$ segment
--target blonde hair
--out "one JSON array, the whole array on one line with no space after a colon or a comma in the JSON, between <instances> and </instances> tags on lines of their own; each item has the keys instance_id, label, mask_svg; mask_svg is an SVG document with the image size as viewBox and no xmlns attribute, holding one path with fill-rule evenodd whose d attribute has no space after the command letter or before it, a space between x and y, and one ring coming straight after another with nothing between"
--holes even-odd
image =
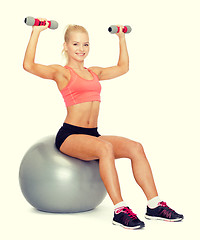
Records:
<instances>
[{"instance_id":1,"label":"blonde hair","mask_svg":"<svg viewBox=\"0 0 200 240\"><path fill-rule=\"evenodd\" d=\"M88 34L88 32L83 26L72 24L68 24L70 25L67 25L64 36L64 40L67 44L69 41L70 37L70 33L74 31L77 31ZM68 55L67 53L63 48L62 52L68 62Z\"/></svg>"}]
</instances>

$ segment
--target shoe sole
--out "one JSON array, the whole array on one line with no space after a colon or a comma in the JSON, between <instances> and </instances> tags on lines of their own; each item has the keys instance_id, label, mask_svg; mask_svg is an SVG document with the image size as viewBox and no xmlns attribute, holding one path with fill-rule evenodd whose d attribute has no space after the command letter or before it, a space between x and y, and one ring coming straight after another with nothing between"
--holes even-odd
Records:
<instances>
[{"instance_id":1,"label":"shoe sole","mask_svg":"<svg viewBox=\"0 0 200 240\"><path fill-rule=\"evenodd\" d=\"M133 227L124 226L124 225L114 221L113 220L112 224L118 226L122 227L126 229L133 230L141 229L142 228L146 226L144 225L140 225Z\"/></svg>"},{"instance_id":2,"label":"shoe sole","mask_svg":"<svg viewBox=\"0 0 200 240\"><path fill-rule=\"evenodd\" d=\"M159 217L156 217L145 215L145 218L149 220L158 220L170 222L178 222L183 220L183 218L171 219L167 219Z\"/></svg>"}]
</instances>

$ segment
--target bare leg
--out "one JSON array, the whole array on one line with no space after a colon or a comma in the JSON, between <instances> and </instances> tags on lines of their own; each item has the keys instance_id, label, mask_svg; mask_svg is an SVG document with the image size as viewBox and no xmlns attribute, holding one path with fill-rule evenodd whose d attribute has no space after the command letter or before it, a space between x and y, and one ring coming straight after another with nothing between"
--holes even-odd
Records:
<instances>
[{"instance_id":1,"label":"bare leg","mask_svg":"<svg viewBox=\"0 0 200 240\"><path fill-rule=\"evenodd\" d=\"M108 141L112 144L115 156L115 158L127 158L131 159L132 169L134 177L139 186L141 187L148 200L149 200L157 196L158 196L158 194L153 177L153 176L149 163L147 159L143 148L141 144L139 143L126 138L115 136L101 136L100 138L104 140Z\"/></svg>"},{"instance_id":2,"label":"bare leg","mask_svg":"<svg viewBox=\"0 0 200 240\"><path fill-rule=\"evenodd\" d=\"M78 158L86 161L90 161L95 159L99 159L99 165L100 175L103 181L107 191L114 205L119 202L123 201L121 194L120 186L118 177L115 165L115 159L112 144L104 140L101 140L98 138L86 135L72 135L67 138L60 148L61 152L70 156Z\"/></svg>"},{"instance_id":3,"label":"bare leg","mask_svg":"<svg viewBox=\"0 0 200 240\"><path fill-rule=\"evenodd\" d=\"M141 187L147 198L147 200L149 200L159 195L158 194L155 184L151 168L145 154L142 146L140 145L139 145L137 150L134 154L131 159L132 167L133 174L136 181L140 187Z\"/></svg>"},{"instance_id":4,"label":"bare leg","mask_svg":"<svg viewBox=\"0 0 200 240\"><path fill-rule=\"evenodd\" d=\"M121 194L120 186L118 177L115 165L115 160L113 152L112 147L107 151L111 151L110 154L109 154L105 152L105 155L100 157L99 166L100 171L100 175L103 181L109 195L114 205L122 201L123 201Z\"/></svg>"}]
</instances>

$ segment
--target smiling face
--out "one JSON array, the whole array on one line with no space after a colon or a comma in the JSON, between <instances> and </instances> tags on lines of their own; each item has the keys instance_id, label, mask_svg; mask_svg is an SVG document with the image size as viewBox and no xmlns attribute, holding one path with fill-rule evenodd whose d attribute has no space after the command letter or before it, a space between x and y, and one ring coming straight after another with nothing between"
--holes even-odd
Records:
<instances>
[{"instance_id":1,"label":"smiling face","mask_svg":"<svg viewBox=\"0 0 200 240\"><path fill-rule=\"evenodd\" d=\"M89 37L87 33L79 31L72 31L70 34L69 39L68 41L64 43L64 49L67 53L69 61L71 59L72 59L76 61L84 61L84 60L87 56L89 52Z\"/></svg>"}]
</instances>

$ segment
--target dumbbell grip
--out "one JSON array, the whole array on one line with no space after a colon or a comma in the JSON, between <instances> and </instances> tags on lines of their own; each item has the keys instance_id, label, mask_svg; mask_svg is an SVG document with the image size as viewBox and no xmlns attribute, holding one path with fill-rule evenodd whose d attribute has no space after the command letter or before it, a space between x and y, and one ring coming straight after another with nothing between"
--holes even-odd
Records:
<instances>
[{"instance_id":1,"label":"dumbbell grip","mask_svg":"<svg viewBox=\"0 0 200 240\"><path fill-rule=\"evenodd\" d=\"M26 17L24 21L26 25L27 24L29 26L44 26L46 25L46 21L41 21L39 19L31 17L31 16L27 17ZM52 20L51 21L47 21L49 23L48 28L53 29L57 29L58 27L58 23L56 21Z\"/></svg>"},{"instance_id":2,"label":"dumbbell grip","mask_svg":"<svg viewBox=\"0 0 200 240\"><path fill-rule=\"evenodd\" d=\"M111 25L108 29L109 32L113 34L118 33L119 33L120 29L121 28L115 25ZM124 33L130 33L132 29L131 28L129 25L125 25L122 30Z\"/></svg>"}]
</instances>

